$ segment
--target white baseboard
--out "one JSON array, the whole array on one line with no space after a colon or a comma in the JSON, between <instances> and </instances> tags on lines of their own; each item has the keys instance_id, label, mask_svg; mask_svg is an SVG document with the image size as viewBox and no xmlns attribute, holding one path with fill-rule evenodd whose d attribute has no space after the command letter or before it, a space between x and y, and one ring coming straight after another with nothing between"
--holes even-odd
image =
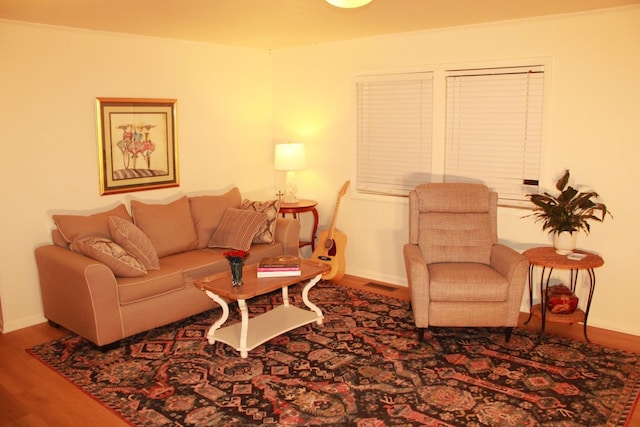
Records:
<instances>
[{"instance_id":1,"label":"white baseboard","mask_svg":"<svg viewBox=\"0 0 640 427\"><path fill-rule=\"evenodd\" d=\"M36 315L3 323L2 333L7 333L21 329L38 324L46 322L48 320L42 315Z\"/></svg>"}]
</instances>

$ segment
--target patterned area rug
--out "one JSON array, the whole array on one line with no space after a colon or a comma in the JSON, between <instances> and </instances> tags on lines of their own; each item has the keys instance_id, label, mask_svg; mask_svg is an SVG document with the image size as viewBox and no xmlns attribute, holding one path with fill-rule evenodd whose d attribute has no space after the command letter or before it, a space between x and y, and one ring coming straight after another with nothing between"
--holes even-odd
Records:
<instances>
[{"instance_id":1,"label":"patterned area rug","mask_svg":"<svg viewBox=\"0 0 640 427\"><path fill-rule=\"evenodd\" d=\"M223 343L209 345L205 337L210 324L220 315L219 309L121 341L122 346L102 353L80 337L71 336L28 350L35 356L135 426L266 426L301 425L360 426L624 426L640 387L640 355L516 329L509 343L505 343L503 329L431 328L422 343L417 340L408 302L325 283L313 287L310 296L325 313L325 323L298 328L251 351L246 359ZM279 292L252 299L249 306L254 315L282 302ZM298 285L289 291L291 303L302 306ZM230 321L239 320L239 315L232 308Z\"/></svg>"}]
</instances>

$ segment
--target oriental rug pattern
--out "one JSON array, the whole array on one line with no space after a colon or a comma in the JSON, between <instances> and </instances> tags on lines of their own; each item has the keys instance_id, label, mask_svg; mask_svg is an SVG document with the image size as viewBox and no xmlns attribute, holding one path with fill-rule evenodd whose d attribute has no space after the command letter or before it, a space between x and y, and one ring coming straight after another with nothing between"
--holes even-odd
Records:
<instances>
[{"instance_id":1,"label":"oriental rug pattern","mask_svg":"<svg viewBox=\"0 0 640 427\"><path fill-rule=\"evenodd\" d=\"M35 356L135 426L274 426L279 425L382 426L624 426L640 387L640 355L516 329L509 343L505 343L503 329L432 328L426 333L424 342L418 342L408 302L342 287L324 281L311 290L311 297L325 313L324 324L304 326L270 341L250 352L246 360L224 343L209 345L205 338L207 329L220 314L218 309L122 341L120 347L102 353L80 337L72 336L28 349ZM281 293L273 293L251 300L249 307L255 315L281 302ZM291 302L301 305L300 290L296 285L289 292ZM239 319L237 311L230 316L231 321Z\"/></svg>"}]
</instances>

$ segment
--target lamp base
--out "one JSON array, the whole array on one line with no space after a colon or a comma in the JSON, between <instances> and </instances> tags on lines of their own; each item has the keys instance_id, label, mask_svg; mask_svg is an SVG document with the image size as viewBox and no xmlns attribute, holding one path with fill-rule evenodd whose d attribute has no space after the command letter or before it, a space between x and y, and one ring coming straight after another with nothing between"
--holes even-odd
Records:
<instances>
[{"instance_id":1,"label":"lamp base","mask_svg":"<svg viewBox=\"0 0 640 427\"><path fill-rule=\"evenodd\" d=\"M297 196L297 186L295 176L295 171L287 171L285 192L284 197L284 203L297 203L299 200Z\"/></svg>"}]
</instances>

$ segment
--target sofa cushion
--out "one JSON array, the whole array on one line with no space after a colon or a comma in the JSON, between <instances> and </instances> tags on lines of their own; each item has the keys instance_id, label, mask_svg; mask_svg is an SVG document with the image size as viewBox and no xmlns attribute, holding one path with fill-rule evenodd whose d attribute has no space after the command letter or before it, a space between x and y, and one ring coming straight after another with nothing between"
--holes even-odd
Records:
<instances>
[{"instance_id":1,"label":"sofa cushion","mask_svg":"<svg viewBox=\"0 0 640 427\"><path fill-rule=\"evenodd\" d=\"M175 201L167 204L149 204L134 200L131 201L131 209L135 224L146 234L152 243L159 258L160 257L197 248L197 238L191 214L188 198L185 196Z\"/></svg>"},{"instance_id":2,"label":"sofa cushion","mask_svg":"<svg viewBox=\"0 0 640 427\"><path fill-rule=\"evenodd\" d=\"M141 262L147 270L152 270L160 268L158 255L150 239L134 224L121 218L114 216L110 216L108 222L112 240L123 247L129 254L133 256Z\"/></svg>"},{"instance_id":3,"label":"sofa cushion","mask_svg":"<svg viewBox=\"0 0 640 427\"><path fill-rule=\"evenodd\" d=\"M247 251L249 250L253 239L256 234L266 222L268 218L268 214L242 209L228 208L225 212L218 226L209 243L208 247L229 248Z\"/></svg>"},{"instance_id":4,"label":"sofa cushion","mask_svg":"<svg viewBox=\"0 0 640 427\"><path fill-rule=\"evenodd\" d=\"M122 247L108 238L96 236L75 239L71 244L71 249L84 255L103 263L112 270L115 276L122 277L137 277L146 275L146 270L142 263L132 256Z\"/></svg>"},{"instance_id":5,"label":"sofa cushion","mask_svg":"<svg viewBox=\"0 0 640 427\"><path fill-rule=\"evenodd\" d=\"M193 223L195 227L198 241L198 248L201 249L206 247L227 208L239 208L242 201L240 191L235 187L225 193L220 195L214 195L194 196L189 198L191 212Z\"/></svg>"},{"instance_id":6,"label":"sofa cushion","mask_svg":"<svg viewBox=\"0 0 640 427\"><path fill-rule=\"evenodd\" d=\"M118 297L120 305L127 305L146 300L153 299L159 296L183 290L184 288L183 274L180 268L174 266L166 265L161 260L161 269L150 271L146 276L134 278L118 278L117 283ZM157 317L163 317L164 313L153 313Z\"/></svg>"},{"instance_id":7,"label":"sofa cushion","mask_svg":"<svg viewBox=\"0 0 640 427\"><path fill-rule=\"evenodd\" d=\"M280 200L260 201L252 201L244 199L240 208L248 210L252 210L258 212L265 213L269 216L267 220L253 238L253 243L272 243L274 239L275 228L281 202Z\"/></svg>"},{"instance_id":8,"label":"sofa cushion","mask_svg":"<svg viewBox=\"0 0 640 427\"><path fill-rule=\"evenodd\" d=\"M70 243L76 239L89 236L111 238L107 220L111 216L116 216L131 221L131 217L128 212L124 204L121 204L116 207L107 211L85 216L79 215L61 215L57 214L52 216L54 223L67 243Z\"/></svg>"}]
</instances>

